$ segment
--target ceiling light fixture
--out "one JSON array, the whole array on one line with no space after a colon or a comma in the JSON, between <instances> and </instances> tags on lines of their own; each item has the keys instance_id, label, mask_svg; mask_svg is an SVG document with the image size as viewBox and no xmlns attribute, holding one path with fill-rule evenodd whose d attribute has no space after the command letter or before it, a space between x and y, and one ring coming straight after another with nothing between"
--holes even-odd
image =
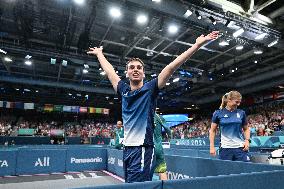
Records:
<instances>
[{"instance_id":1,"label":"ceiling light fixture","mask_svg":"<svg viewBox=\"0 0 284 189\"><path fill-rule=\"evenodd\" d=\"M174 34L177 33L178 29L179 28L175 25L170 25L168 29L168 31L170 34Z\"/></svg>"},{"instance_id":2,"label":"ceiling light fixture","mask_svg":"<svg viewBox=\"0 0 284 189\"><path fill-rule=\"evenodd\" d=\"M176 78L172 81L174 82L178 82L180 78Z\"/></svg>"},{"instance_id":3,"label":"ceiling light fixture","mask_svg":"<svg viewBox=\"0 0 284 189\"><path fill-rule=\"evenodd\" d=\"M220 47L221 46L225 46L229 45L229 42L225 40L223 40L219 42Z\"/></svg>"},{"instance_id":4,"label":"ceiling light fixture","mask_svg":"<svg viewBox=\"0 0 284 189\"><path fill-rule=\"evenodd\" d=\"M277 44L279 39L277 39L273 41L267 46L270 47L271 47Z\"/></svg>"},{"instance_id":5,"label":"ceiling light fixture","mask_svg":"<svg viewBox=\"0 0 284 189\"><path fill-rule=\"evenodd\" d=\"M8 57L4 57L4 61L8 62L12 62L12 59Z\"/></svg>"},{"instance_id":6,"label":"ceiling light fixture","mask_svg":"<svg viewBox=\"0 0 284 189\"><path fill-rule=\"evenodd\" d=\"M200 20L202 18L199 12L198 12L196 9L195 14L198 20L199 19Z\"/></svg>"},{"instance_id":7,"label":"ceiling light fixture","mask_svg":"<svg viewBox=\"0 0 284 189\"><path fill-rule=\"evenodd\" d=\"M32 63L30 60L26 60L28 61L25 61L25 64L29 66L33 64Z\"/></svg>"},{"instance_id":8,"label":"ceiling light fixture","mask_svg":"<svg viewBox=\"0 0 284 189\"><path fill-rule=\"evenodd\" d=\"M30 55L26 55L25 58L28 59L32 58L32 56Z\"/></svg>"},{"instance_id":9,"label":"ceiling light fixture","mask_svg":"<svg viewBox=\"0 0 284 189\"><path fill-rule=\"evenodd\" d=\"M141 24L145 24L148 20L147 16L143 14L139 14L141 15L138 15L136 19L137 23Z\"/></svg>"},{"instance_id":10,"label":"ceiling light fixture","mask_svg":"<svg viewBox=\"0 0 284 189\"><path fill-rule=\"evenodd\" d=\"M259 49L255 49L254 51L255 52L253 53L258 55L263 53L263 50Z\"/></svg>"},{"instance_id":11,"label":"ceiling light fixture","mask_svg":"<svg viewBox=\"0 0 284 189\"><path fill-rule=\"evenodd\" d=\"M119 18L121 16L121 12L119 8L113 7L110 9L110 15L114 18Z\"/></svg>"},{"instance_id":12,"label":"ceiling light fixture","mask_svg":"<svg viewBox=\"0 0 284 189\"><path fill-rule=\"evenodd\" d=\"M73 0L76 4L81 5L85 4L85 0Z\"/></svg>"},{"instance_id":13,"label":"ceiling light fixture","mask_svg":"<svg viewBox=\"0 0 284 189\"><path fill-rule=\"evenodd\" d=\"M217 23L215 19L211 16L209 18L213 25L216 25Z\"/></svg>"},{"instance_id":14,"label":"ceiling light fixture","mask_svg":"<svg viewBox=\"0 0 284 189\"><path fill-rule=\"evenodd\" d=\"M263 40L264 38L267 34L268 33L262 33L258 35L255 37L255 40Z\"/></svg>"},{"instance_id":15,"label":"ceiling light fixture","mask_svg":"<svg viewBox=\"0 0 284 189\"><path fill-rule=\"evenodd\" d=\"M244 46L242 45L237 45L236 48L236 50L242 50Z\"/></svg>"},{"instance_id":16,"label":"ceiling light fixture","mask_svg":"<svg viewBox=\"0 0 284 189\"><path fill-rule=\"evenodd\" d=\"M1 49L0 48L0 53L7 54L7 52Z\"/></svg>"},{"instance_id":17,"label":"ceiling light fixture","mask_svg":"<svg viewBox=\"0 0 284 189\"><path fill-rule=\"evenodd\" d=\"M188 9L187 9L183 16L186 18L187 18L192 15L192 11Z\"/></svg>"},{"instance_id":18,"label":"ceiling light fixture","mask_svg":"<svg viewBox=\"0 0 284 189\"><path fill-rule=\"evenodd\" d=\"M242 28L240 28L240 29L233 33L233 35L235 38L239 36L243 33L244 33L244 29Z\"/></svg>"}]
</instances>

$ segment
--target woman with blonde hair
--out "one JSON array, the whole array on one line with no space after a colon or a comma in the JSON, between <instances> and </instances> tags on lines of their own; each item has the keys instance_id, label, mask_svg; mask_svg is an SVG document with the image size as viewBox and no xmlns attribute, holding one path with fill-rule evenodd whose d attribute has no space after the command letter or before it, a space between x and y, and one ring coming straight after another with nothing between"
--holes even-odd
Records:
<instances>
[{"instance_id":1,"label":"woman with blonde hair","mask_svg":"<svg viewBox=\"0 0 284 189\"><path fill-rule=\"evenodd\" d=\"M212 120L209 137L210 141L210 154L215 157L216 151L214 145L214 141L217 127L219 126L221 134L221 141L219 153L219 158L223 160L242 161L251 161L248 154L250 139L250 130L247 124L246 115L244 111L237 108L240 105L242 97L238 91L231 91L227 93L222 97L222 102L219 110L216 110L213 114Z\"/></svg>"}]
</instances>

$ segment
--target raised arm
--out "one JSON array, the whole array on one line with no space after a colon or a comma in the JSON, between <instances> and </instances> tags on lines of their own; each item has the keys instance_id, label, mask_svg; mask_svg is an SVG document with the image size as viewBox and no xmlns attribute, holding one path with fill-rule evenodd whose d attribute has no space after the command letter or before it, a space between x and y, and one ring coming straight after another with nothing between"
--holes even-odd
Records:
<instances>
[{"instance_id":1,"label":"raised arm","mask_svg":"<svg viewBox=\"0 0 284 189\"><path fill-rule=\"evenodd\" d=\"M113 67L107 60L103 54L102 49L103 51L103 47L101 46L100 48L94 47L95 48L90 48L88 52L86 53L89 54L96 55L102 68L106 73L106 74L112 85L116 93L117 91L118 82L121 80L119 77L116 73Z\"/></svg>"},{"instance_id":2,"label":"raised arm","mask_svg":"<svg viewBox=\"0 0 284 189\"><path fill-rule=\"evenodd\" d=\"M196 43L190 48L177 57L174 61L167 65L161 72L158 77L158 88L160 89L164 87L171 76L179 67L191 57L203 44L210 40L216 39L218 36L219 31L214 31L209 34L205 36L203 35L202 35L196 39Z\"/></svg>"}]
</instances>

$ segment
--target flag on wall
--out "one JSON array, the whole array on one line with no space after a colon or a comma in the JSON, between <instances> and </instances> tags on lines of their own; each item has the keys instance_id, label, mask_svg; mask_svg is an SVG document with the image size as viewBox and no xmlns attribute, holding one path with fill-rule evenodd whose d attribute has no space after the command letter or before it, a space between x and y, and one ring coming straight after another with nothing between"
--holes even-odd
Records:
<instances>
[{"instance_id":1,"label":"flag on wall","mask_svg":"<svg viewBox=\"0 0 284 189\"><path fill-rule=\"evenodd\" d=\"M109 113L109 109L103 109L103 114L108 115Z\"/></svg>"},{"instance_id":2,"label":"flag on wall","mask_svg":"<svg viewBox=\"0 0 284 189\"><path fill-rule=\"evenodd\" d=\"M54 104L45 104L44 107L44 111L48 111L49 112L53 111L54 106L52 105Z\"/></svg>"},{"instance_id":3,"label":"flag on wall","mask_svg":"<svg viewBox=\"0 0 284 189\"><path fill-rule=\"evenodd\" d=\"M82 113L87 113L88 111L87 107L80 107L79 112Z\"/></svg>"},{"instance_id":4,"label":"flag on wall","mask_svg":"<svg viewBox=\"0 0 284 189\"><path fill-rule=\"evenodd\" d=\"M24 109L34 109L34 103L24 103Z\"/></svg>"},{"instance_id":5,"label":"flag on wall","mask_svg":"<svg viewBox=\"0 0 284 189\"><path fill-rule=\"evenodd\" d=\"M58 112L62 112L63 110L63 105L54 105L54 111Z\"/></svg>"},{"instance_id":6,"label":"flag on wall","mask_svg":"<svg viewBox=\"0 0 284 189\"><path fill-rule=\"evenodd\" d=\"M95 113L102 113L102 108L95 108Z\"/></svg>"},{"instance_id":7,"label":"flag on wall","mask_svg":"<svg viewBox=\"0 0 284 189\"><path fill-rule=\"evenodd\" d=\"M63 108L63 112L71 112L71 106L65 106L64 104Z\"/></svg>"},{"instance_id":8,"label":"flag on wall","mask_svg":"<svg viewBox=\"0 0 284 189\"><path fill-rule=\"evenodd\" d=\"M89 107L89 113L95 113L95 108L93 107Z\"/></svg>"}]
</instances>

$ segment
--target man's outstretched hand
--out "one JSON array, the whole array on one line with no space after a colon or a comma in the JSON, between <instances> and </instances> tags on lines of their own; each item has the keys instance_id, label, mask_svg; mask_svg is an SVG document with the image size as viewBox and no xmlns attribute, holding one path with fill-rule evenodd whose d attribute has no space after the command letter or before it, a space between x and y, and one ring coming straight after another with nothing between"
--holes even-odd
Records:
<instances>
[{"instance_id":1,"label":"man's outstretched hand","mask_svg":"<svg viewBox=\"0 0 284 189\"><path fill-rule=\"evenodd\" d=\"M218 38L219 31L214 31L205 36L203 34L196 39L196 44L201 45L202 45L207 42L211 40L214 40Z\"/></svg>"},{"instance_id":2,"label":"man's outstretched hand","mask_svg":"<svg viewBox=\"0 0 284 189\"><path fill-rule=\"evenodd\" d=\"M90 48L89 49L87 53L88 54L93 55L97 55L101 53L102 53L103 47L103 46L98 47L100 48L96 47Z\"/></svg>"}]
</instances>

